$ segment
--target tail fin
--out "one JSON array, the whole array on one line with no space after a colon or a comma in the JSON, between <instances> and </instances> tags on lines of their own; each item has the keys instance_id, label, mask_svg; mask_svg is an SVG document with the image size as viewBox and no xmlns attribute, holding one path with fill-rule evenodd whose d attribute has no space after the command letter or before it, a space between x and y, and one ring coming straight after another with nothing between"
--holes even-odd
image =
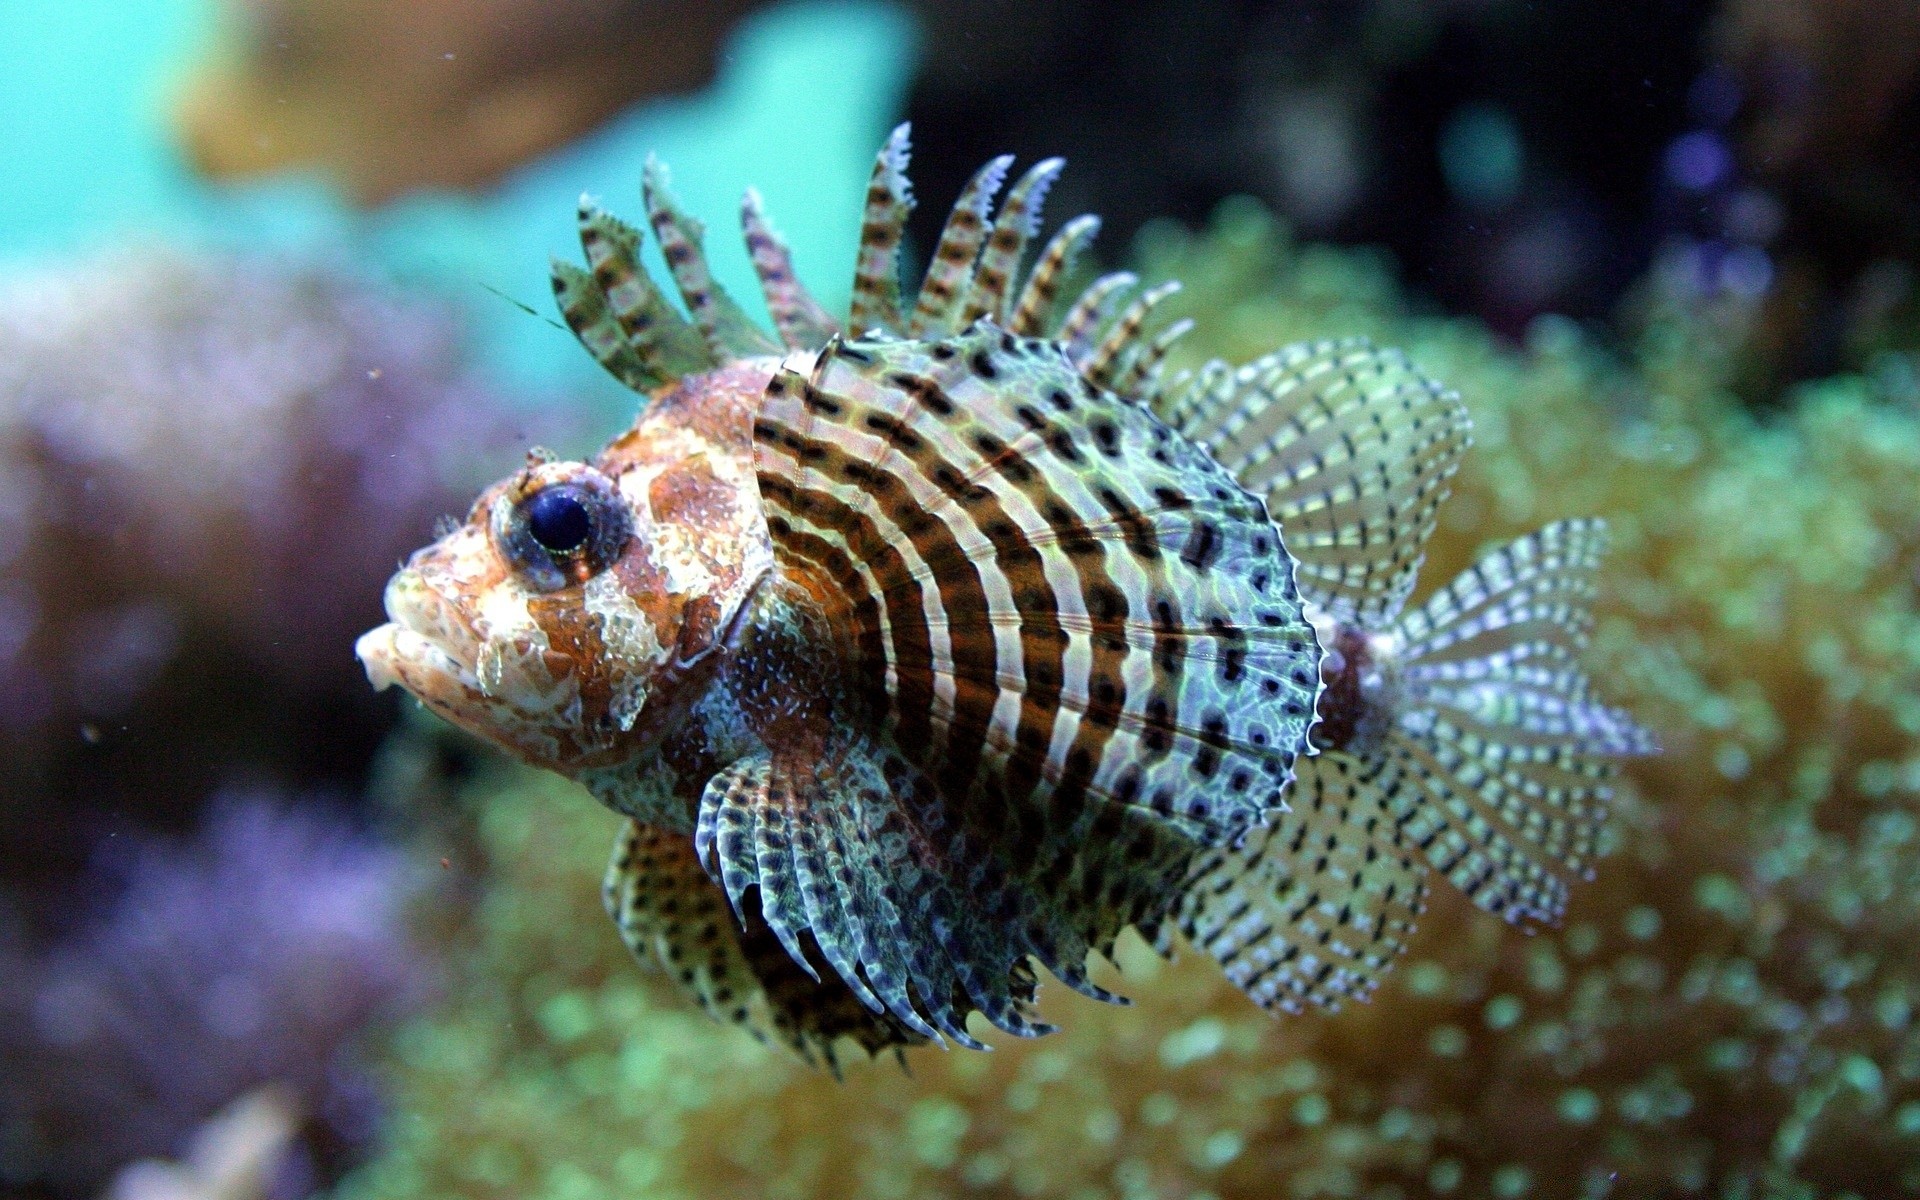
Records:
<instances>
[{"instance_id":1,"label":"tail fin","mask_svg":"<svg viewBox=\"0 0 1920 1200\"><path fill-rule=\"evenodd\" d=\"M1371 765L1405 837L1479 906L1512 922L1556 922L1564 911L1569 878L1587 878L1610 798L1617 758L1656 753L1654 739L1622 711L1597 702L1578 658L1590 627L1591 576L1606 551L1606 526L1599 520L1560 521L1495 550L1396 622L1402 693L1393 724Z\"/></svg>"},{"instance_id":2,"label":"tail fin","mask_svg":"<svg viewBox=\"0 0 1920 1200\"><path fill-rule=\"evenodd\" d=\"M1606 549L1602 521L1558 522L1496 550L1374 637L1398 671L1385 730L1375 739L1299 760L1286 811L1235 850L1214 852L1197 862L1178 915L1187 938L1219 960L1227 976L1264 1007L1291 1011L1367 997L1413 931L1429 870L1437 870L1482 908L1515 923L1555 923L1564 912L1570 880L1587 877L1606 815L1617 759L1657 752L1653 739L1625 713L1596 701L1578 659L1590 622L1591 577Z\"/></svg>"}]
</instances>

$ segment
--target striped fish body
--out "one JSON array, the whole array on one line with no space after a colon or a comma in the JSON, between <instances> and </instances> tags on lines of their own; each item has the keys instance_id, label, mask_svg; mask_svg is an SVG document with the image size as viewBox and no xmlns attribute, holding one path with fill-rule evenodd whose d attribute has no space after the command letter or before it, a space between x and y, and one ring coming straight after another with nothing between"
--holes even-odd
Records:
<instances>
[{"instance_id":1,"label":"striped fish body","mask_svg":"<svg viewBox=\"0 0 1920 1200\"><path fill-rule=\"evenodd\" d=\"M1101 1000L1087 965L1131 925L1167 949L1177 928L1262 1004L1283 1009L1365 995L1410 933L1432 870L1514 920L1551 919L1592 849L1608 758L1648 748L1628 719L1595 703L1574 658L1598 526L1553 526L1407 611L1425 540L1469 435L1464 408L1396 353L1349 341L1287 347L1253 363L1166 378L1167 351L1190 323L1154 328L1155 308L1173 292L1116 272L1069 298L1060 285L1099 222L1069 220L1021 271L1058 159L1036 164L992 207L1010 163L988 163L956 201L916 296L902 297L897 262L909 207L904 126L877 155L847 321L815 302L751 191L740 217L773 327L763 332L710 275L699 223L677 208L657 163L645 170L646 216L682 305L672 305L640 266L641 231L582 201L583 266L555 262L557 305L587 351L647 401L636 424L591 460L566 463L537 452L388 584L388 622L358 644L369 674L531 763L570 775L629 819L608 866L603 897L625 942L708 1012L833 1066L837 1044L875 1051L944 1038L976 1047L971 1014L1018 1036L1046 1032L1032 1010L1041 970Z\"/></svg>"},{"instance_id":2,"label":"striped fish body","mask_svg":"<svg viewBox=\"0 0 1920 1200\"><path fill-rule=\"evenodd\" d=\"M661 831L686 837L742 937L769 932L823 992L858 998L869 1042L942 1036L977 1045L964 1023L972 1010L1014 1034L1034 1034L1032 961L1091 995L1086 963L1130 924L1154 932L1177 903L1195 847L1228 845L1273 816L1312 717L1320 653L1293 584L1293 565L1262 503L1150 412L1088 382L1054 341L1017 338L985 320L949 339L832 340L816 354L744 359L662 392L635 427L586 464L536 462L480 499L468 526L417 555L388 588L394 624L368 635L361 654L454 720L539 765L572 775L636 823L625 845ZM571 558L543 546L542 504L581 501L591 524L623 531L599 562L590 536ZM623 866L609 876L609 903L637 946L679 945ZM741 942L740 958L682 981L712 1008L721 1004L706 976L760 977Z\"/></svg>"},{"instance_id":3,"label":"striped fish body","mask_svg":"<svg viewBox=\"0 0 1920 1200\"><path fill-rule=\"evenodd\" d=\"M842 978L907 975L916 1001L940 1009L939 1032L970 1042L951 1016L973 1006L1009 1032L1034 1033L1017 967L1030 957L1077 989L1097 994L1084 963L1130 923L1154 931L1175 902L1194 845L1226 845L1271 817L1310 723L1319 653L1293 587L1291 563L1265 510L1201 451L1143 409L1087 383L1054 342L1017 338L983 322L954 339L831 343L808 372L776 375L755 426L759 482L784 594L775 607L821 633L784 639L788 658L837 663L836 702L806 717L836 735L802 738L803 756L865 772L853 790L880 797L864 827L845 809L842 845L870 836L883 855L864 872L877 892L866 912L845 911L838 949ZM725 836L726 808L702 804L731 893L758 882L763 908L770 895L766 867ZM890 963L885 945L854 951L890 907L908 931L900 943L939 951ZM803 904L772 920L824 932L819 913ZM797 820L756 801L753 822L783 824L791 841ZM773 744L768 788L796 774ZM744 659L747 685L787 672ZM904 996L879 996L905 1020Z\"/></svg>"}]
</instances>

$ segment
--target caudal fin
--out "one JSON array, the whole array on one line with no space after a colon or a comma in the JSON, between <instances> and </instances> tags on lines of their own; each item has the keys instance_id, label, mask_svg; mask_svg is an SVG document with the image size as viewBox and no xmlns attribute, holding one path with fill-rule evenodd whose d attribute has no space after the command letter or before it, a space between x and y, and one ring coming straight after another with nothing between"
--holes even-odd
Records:
<instances>
[{"instance_id":1,"label":"caudal fin","mask_svg":"<svg viewBox=\"0 0 1920 1200\"><path fill-rule=\"evenodd\" d=\"M1394 623L1402 689L1393 723L1372 763L1372 785L1381 790L1405 837L1479 906L1512 922L1555 922L1564 911L1569 879L1588 878L1620 758L1656 753L1655 740L1623 711L1598 702L1579 660L1591 623L1592 576L1606 550L1606 525L1596 519L1555 522L1494 551Z\"/></svg>"}]
</instances>

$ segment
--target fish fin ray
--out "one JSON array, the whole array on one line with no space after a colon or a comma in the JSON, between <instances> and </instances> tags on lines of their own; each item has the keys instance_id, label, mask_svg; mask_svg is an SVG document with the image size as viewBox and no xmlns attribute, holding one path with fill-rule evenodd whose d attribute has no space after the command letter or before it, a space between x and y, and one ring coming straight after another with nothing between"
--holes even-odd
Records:
<instances>
[{"instance_id":1,"label":"fish fin ray","mask_svg":"<svg viewBox=\"0 0 1920 1200\"><path fill-rule=\"evenodd\" d=\"M1408 838L1425 849L1431 863L1482 907L1513 922L1557 922L1566 902L1568 879L1585 877L1597 852L1619 759L1657 752L1653 738L1624 712L1598 703L1576 657L1588 624L1593 575L1606 549L1606 527L1597 519L1556 522L1487 554L1419 607L1402 613L1394 625L1404 663L1405 699L1384 746Z\"/></svg>"},{"instance_id":2,"label":"fish fin ray","mask_svg":"<svg viewBox=\"0 0 1920 1200\"><path fill-rule=\"evenodd\" d=\"M1180 911L1181 932L1196 946L1215 957L1230 980L1264 1008L1294 1013L1310 1005L1334 1009L1347 1000L1366 1000L1405 947L1424 906L1426 867L1400 835L1383 797L1366 778L1362 764L1339 752L1328 752L1303 761L1288 798L1291 806L1237 847L1216 850L1200 859Z\"/></svg>"},{"instance_id":3,"label":"fish fin ray","mask_svg":"<svg viewBox=\"0 0 1920 1200\"><path fill-rule=\"evenodd\" d=\"M556 303L566 324L590 355L617 380L629 388L644 395L664 382L666 378L642 359L625 336L610 309L606 296L589 271L556 258L551 262L551 277Z\"/></svg>"},{"instance_id":4,"label":"fish fin ray","mask_svg":"<svg viewBox=\"0 0 1920 1200\"><path fill-rule=\"evenodd\" d=\"M1136 398L1120 387L1129 367L1145 348L1139 339L1146 322L1158 306L1181 290L1179 281L1168 280L1147 290L1123 311L1080 365L1083 374L1098 387L1114 390L1130 399Z\"/></svg>"},{"instance_id":5,"label":"fish fin ray","mask_svg":"<svg viewBox=\"0 0 1920 1200\"><path fill-rule=\"evenodd\" d=\"M704 225L683 211L670 192L666 167L650 155L643 173L643 195L649 218L675 284L693 322L718 362L779 353L782 347L759 328L724 288L713 277L703 249Z\"/></svg>"},{"instance_id":6,"label":"fish fin ray","mask_svg":"<svg viewBox=\"0 0 1920 1200\"><path fill-rule=\"evenodd\" d=\"M915 797L930 787L896 751L848 733L805 761L778 753L746 759L717 775L704 792L700 806L716 808L723 879L736 907L750 914L749 889L758 890L760 914L790 923L786 952L799 962L802 929L812 945L837 947L827 958L851 995L889 996L898 1004L903 984L913 995L906 1014L924 1013L926 1024L966 1046L979 1046L964 1029L967 1010L975 1008L1001 1029L1025 1037L1048 1031L1032 1019L1033 982L1013 923L992 919L1007 904L1000 892L961 877L969 861L964 843L956 843L939 808ZM829 829L839 847L862 846L837 879L822 858L813 882L834 888L832 904L819 895L809 908L792 847L817 836L801 832L809 825ZM754 829L754 847L738 849L729 874L727 830L730 826ZM875 892L886 895L885 907L874 904ZM751 809L731 817L728 809ZM903 981L888 973L901 968Z\"/></svg>"},{"instance_id":7,"label":"fish fin ray","mask_svg":"<svg viewBox=\"0 0 1920 1200\"><path fill-rule=\"evenodd\" d=\"M1357 339L1291 345L1235 370L1208 368L1167 404L1171 421L1201 442L1251 490L1264 495L1297 561L1301 591L1344 621L1371 627L1383 625L1400 611L1412 590L1437 513L1470 440L1471 422L1457 395L1422 375L1400 352Z\"/></svg>"},{"instance_id":8,"label":"fish fin ray","mask_svg":"<svg viewBox=\"0 0 1920 1200\"><path fill-rule=\"evenodd\" d=\"M810 350L818 348L839 331L837 323L805 286L794 269L790 248L765 214L763 202L756 189L748 188L742 199L741 222L746 245L771 318L783 344L789 349Z\"/></svg>"},{"instance_id":9,"label":"fish fin ray","mask_svg":"<svg viewBox=\"0 0 1920 1200\"><path fill-rule=\"evenodd\" d=\"M900 304L899 248L914 201L906 171L910 154L910 126L903 123L895 128L878 154L869 184L856 265L848 329L855 336L874 330L897 334L904 330Z\"/></svg>"},{"instance_id":10,"label":"fish fin ray","mask_svg":"<svg viewBox=\"0 0 1920 1200\"><path fill-rule=\"evenodd\" d=\"M636 354L654 373L667 381L711 368L716 363L700 333L662 295L640 263L641 233L637 228L617 218L583 197L579 212L579 237L589 270L605 295L610 312Z\"/></svg>"},{"instance_id":11,"label":"fish fin ray","mask_svg":"<svg viewBox=\"0 0 1920 1200\"><path fill-rule=\"evenodd\" d=\"M1117 271L1100 276L1079 295L1062 318L1054 337L1063 347L1068 358L1078 366L1084 365L1095 348L1094 337L1129 291L1139 283L1138 276L1129 271Z\"/></svg>"},{"instance_id":12,"label":"fish fin ray","mask_svg":"<svg viewBox=\"0 0 1920 1200\"><path fill-rule=\"evenodd\" d=\"M1081 215L1065 224L1045 246L1021 290L1008 328L1018 336L1041 336L1048 332L1047 324L1052 314L1060 285L1071 270L1077 258L1098 234L1101 219L1092 215Z\"/></svg>"},{"instance_id":13,"label":"fish fin ray","mask_svg":"<svg viewBox=\"0 0 1920 1200\"><path fill-rule=\"evenodd\" d=\"M960 329L984 317L1006 326L1008 322L1019 268L1027 245L1037 229L1046 196L1065 165L1061 158L1048 158L1032 166L1009 191L984 246L959 325Z\"/></svg>"},{"instance_id":14,"label":"fish fin ray","mask_svg":"<svg viewBox=\"0 0 1920 1200\"><path fill-rule=\"evenodd\" d=\"M603 886L603 901L623 940L642 965L662 969L675 986L717 1021L740 1025L759 1039L784 1044L808 1061L831 1060L836 1043L848 1037L870 1055L925 1042L926 1038L887 1014L874 1012L835 980L813 981L795 967L765 924L736 925L724 896L697 861L687 835L629 821L618 835Z\"/></svg>"},{"instance_id":15,"label":"fish fin ray","mask_svg":"<svg viewBox=\"0 0 1920 1200\"><path fill-rule=\"evenodd\" d=\"M908 326L908 332L914 336L951 334L961 327L957 317L966 302L982 246L989 232L988 214L1014 157L1004 154L986 163L969 181L954 204L928 264Z\"/></svg>"}]
</instances>

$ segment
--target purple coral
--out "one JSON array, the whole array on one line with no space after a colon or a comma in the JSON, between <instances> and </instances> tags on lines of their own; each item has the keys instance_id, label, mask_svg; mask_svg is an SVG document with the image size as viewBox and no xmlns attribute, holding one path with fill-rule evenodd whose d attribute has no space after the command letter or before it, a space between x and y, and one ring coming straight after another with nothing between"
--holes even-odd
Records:
<instances>
[{"instance_id":1,"label":"purple coral","mask_svg":"<svg viewBox=\"0 0 1920 1200\"><path fill-rule=\"evenodd\" d=\"M218 798L203 832L191 843L138 842L106 855L93 873L92 890L118 893L112 904L45 956L0 951L0 1016L9 1032L0 1049L0 1180L36 1179L63 1189L96 1188L117 1168L141 1157L178 1155L195 1127L242 1095L267 1083L288 1091L306 1122L311 1157L297 1173L311 1183L339 1150L368 1143L376 1109L373 1082L355 1065L356 1042L369 1025L420 1000L430 971L404 927L405 910L423 881L402 854L350 829L325 805L249 793Z\"/></svg>"},{"instance_id":2,"label":"purple coral","mask_svg":"<svg viewBox=\"0 0 1920 1200\"><path fill-rule=\"evenodd\" d=\"M355 635L379 620L381 587L397 562L524 452L531 433L553 435L558 422L510 405L468 373L454 314L419 296L319 267L259 257L123 250L0 283L0 757L0 869L34 890L80 862L104 811L177 827L198 801L236 778L353 785L390 712L370 696L350 651Z\"/></svg>"},{"instance_id":3,"label":"purple coral","mask_svg":"<svg viewBox=\"0 0 1920 1200\"><path fill-rule=\"evenodd\" d=\"M0 561L10 582L0 609L0 642L10 683L27 674L41 677L0 712L15 727L57 709L108 718L169 657L188 623L203 622L270 664L289 670L354 670L340 649L377 609L378 586L396 559L524 444L523 421L463 372L458 325L436 305L326 271L269 260L128 252L15 282L0 291ZM109 662L95 669L94 687L63 669L100 651L102 629Z\"/></svg>"}]
</instances>

